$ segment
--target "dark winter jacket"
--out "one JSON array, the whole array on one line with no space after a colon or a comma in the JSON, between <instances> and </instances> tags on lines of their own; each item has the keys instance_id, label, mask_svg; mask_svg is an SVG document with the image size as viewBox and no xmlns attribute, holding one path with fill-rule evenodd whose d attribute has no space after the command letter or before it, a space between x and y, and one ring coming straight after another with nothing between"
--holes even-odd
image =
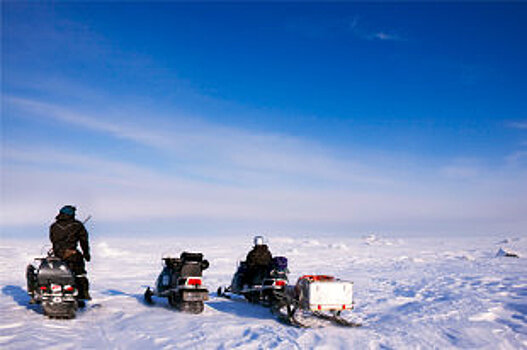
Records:
<instances>
[{"instance_id":1,"label":"dark winter jacket","mask_svg":"<svg viewBox=\"0 0 527 350\"><path fill-rule=\"evenodd\" d=\"M88 261L90 260L90 252L88 238L88 233L83 224L79 221L74 219L74 217L63 213L59 213L56 218L56 222L51 225L50 230L50 237L55 255L63 259L68 259L69 256L77 250L77 243L81 243L80 244L84 258Z\"/></svg>"},{"instance_id":2,"label":"dark winter jacket","mask_svg":"<svg viewBox=\"0 0 527 350\"><path fill-rule=\"evenodd\" d=\"M256 267L269 266L272 260L272 256L267 245L256 245L248 254L246 259L247 267L251 269Z\"/></svg>"}]
</instances>

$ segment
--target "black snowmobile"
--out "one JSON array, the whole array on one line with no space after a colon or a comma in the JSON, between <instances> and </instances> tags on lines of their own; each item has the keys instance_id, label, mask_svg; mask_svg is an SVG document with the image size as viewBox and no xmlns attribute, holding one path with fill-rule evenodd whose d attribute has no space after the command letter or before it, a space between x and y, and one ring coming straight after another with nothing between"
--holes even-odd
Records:
<instances>
[{"instance_id":1,"label":"black snowmobile","mask_svg":"<svg viewBox=\"0 0 527 350\"><path fill-rule=\"evenodd\" d=\"M162 259L164 264L163 270L156 280L156 286L153 291L149 286L144 294L145 301L151 305L153 302L152 296L164 297L168 298L169 304L181 311L197 314L204 310L204 301L208 299L208 290L202 285L202 272L209 267L209 262L203 259L203 254L199 253L195 253L183 252L179 258L175 258L167 257Z\"/></svg>"},{"instance_id":2,"label":"black snowmobile","mask_svg":"<svg viewBox=\"0 0 527 350\"><path fill-rule=\"evenodd\" d=\"M288 275L289 271L287 267L287 257L274 257L269 266L263 266L255 271L250 271L245 261L240 262L236 272L232 280L231 285L225 288L219 287L217 292L218 296L230 298L231 294L241 295L250 302L255 303L260 303L267 306L271 306L276 300L277 293L283 292L288 282Z\"/></svg>"},{"instance_id":3,"label":"black snowmobile","mask_svg":"<svg viewBox=\"0 0 527 350\"><path fill-rule=\"evenodd\" d=\"M64 261L57 257L56 258L50 250L47 257L34 259L40 262L38 268L31 264L27 266L26 273L28 294L32 297L32 302L42 305L44 315L53 318L62 318L71 319L75 317L78 306L78 302L77 298L78 292L75 282L75 277Z\"/></svg>"}]
</instances>

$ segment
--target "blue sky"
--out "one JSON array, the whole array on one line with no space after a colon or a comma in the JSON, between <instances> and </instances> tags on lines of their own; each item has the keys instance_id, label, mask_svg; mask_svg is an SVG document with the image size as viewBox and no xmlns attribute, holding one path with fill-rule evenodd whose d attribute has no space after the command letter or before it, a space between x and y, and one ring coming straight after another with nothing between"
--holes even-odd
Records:
<instances>
[{"instance_id":1,"label":"blue sky","mask_svg":"<svg viewBox=\"0 0 527 350\"><path fill-rule=\"evenodd\" d=\"M367 232L441 234L525 232L527 221L527 89L526 3L466 3L462 4L392 3L187 4L181 3L32 3L2 2L2 225L5 232L46 226L62 203L75 203L83 215L94 214L94 229L108 233L240 233L244 232L358 234Z\"/></svg>"}]
</instances>

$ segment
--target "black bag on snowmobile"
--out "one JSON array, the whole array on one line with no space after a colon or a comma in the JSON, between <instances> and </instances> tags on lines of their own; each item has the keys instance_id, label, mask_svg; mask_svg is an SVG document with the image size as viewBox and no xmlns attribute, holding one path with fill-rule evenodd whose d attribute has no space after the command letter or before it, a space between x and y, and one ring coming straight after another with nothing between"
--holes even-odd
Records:
<instances>
[{"instance_id":1,"label":"black bag on snowmobile","mask_svg":"<svg viewBox=\"0 0 527 350\"><path fill-rule=\"evenodd\" d=\"M281 256L277 256L272 259L272 261L271 265L273 270L282 271L287 271L288 267L288 261L286 257Z\"/></svg>"}]
</instances>

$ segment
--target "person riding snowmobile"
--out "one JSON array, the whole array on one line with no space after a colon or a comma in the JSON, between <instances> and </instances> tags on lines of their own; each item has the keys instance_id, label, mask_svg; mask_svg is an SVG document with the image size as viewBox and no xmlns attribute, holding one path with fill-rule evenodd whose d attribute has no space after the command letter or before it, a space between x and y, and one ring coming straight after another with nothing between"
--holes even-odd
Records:
<instances>
[{"instance_id":1,"label":"person riding snowmobile","mask_svg":"<svg viewBox=\"0 0 527 350\"><path fill-rule=\"evenodd\" d=\"M75 214L76 208L70 205L66 205L60 209L59 213L56 217L56 221L50 226L50 239L53 246L52 248L55 255L67 263L68 266L75 276L75 282L79 292L78 297L80 306L84 306L84 300L91 300L89 292L89 282L86 275L87 274L84 261L89 262L91 258L88 237L88 233L82 222L75 219ZM82 254L77 248L78 242L82 250Z\"/></svg>"},{"instance_id":2,"label":"person riding snowmobile","mask_svg":"<svg viewBox=\"0 0 527 350\"><path fill-rule=\"evenodd\" d=\"M254 246L252 250L247 254L246 261L247 270L244 277L244 284L252 285L255 284L260 284L265 276L268 272L270 265L272 261L272 255L268 247L264 242L264 238L261 236L255 236L254 239Z\"/></svg>"}]
</instances>

